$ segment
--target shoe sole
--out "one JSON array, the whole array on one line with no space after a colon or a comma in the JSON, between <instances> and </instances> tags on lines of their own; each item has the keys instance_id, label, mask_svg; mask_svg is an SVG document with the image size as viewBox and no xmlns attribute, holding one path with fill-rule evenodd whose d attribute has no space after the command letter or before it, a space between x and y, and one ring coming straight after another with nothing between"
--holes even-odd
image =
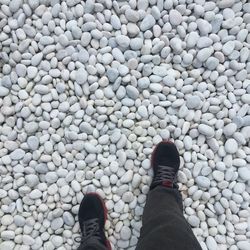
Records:
<instances>
[{"instance_id":1,"label":"shoe sole","mask_svg":"<svg viewBox=\"0 0 250 250\"><path fill-rule=\"evenodd\" d=\"M155 157L155 153L158 146L158 145L163 144L174 144L172 141L168 140L164 140L162 141L156 145L152 153L151 158L151 166L154 170L155 166L153 164Z\"/></svg>"},{"instance_id":2,"label":"shoe sole","mask_svg":"<svg viewBox=\"0 0 250 250\"><path fill-rule=\"evenodd\" d=\"M88 195L96 196L101 202L103 208L104 214L104 226L107 219L108 215L108 211L106 206L103 200L99 194L95 193L91 192L93 193L88 193ZM107 246L108 250L112 250L112 248L109 240L107 238L106 240L106 248Z\"/></svg>"}]
</instances>

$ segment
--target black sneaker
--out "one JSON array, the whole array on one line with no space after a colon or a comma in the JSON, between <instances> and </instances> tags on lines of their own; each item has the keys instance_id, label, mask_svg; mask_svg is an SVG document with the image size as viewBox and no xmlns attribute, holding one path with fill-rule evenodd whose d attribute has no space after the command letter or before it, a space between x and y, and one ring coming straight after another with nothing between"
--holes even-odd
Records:
<instances>
[{"instance_id":1,"label":"black sneaker","mask_svg":"<svg viewBox=\"0 0 250 250\"><path fill-rule=\"evenodd\" d=\"M180 163L180 159L178 151L174 143L170 141L163 141L156 145L156 146L152 154L151 161L151 165L153 168L154 172L154 176L151 185L150 189L152 189L157 186L160 185L170 188L178 188L177 181L177 173L179 169Z\"/></svg>"},{"instance_id":2,"label":"black sneaker","mask_svg":"<svg viewBox=\"0 0 250 250\"><path fill-rule=\"evenodd\" d=\"M82 235L80 240L81 244L81 247L88 246L91 244L96 243L102 244L107 247L107 249L111 250L111 246L109 241L106 238L104 231L105 222L107 218L107 210L105 205L102 199L98 194L94 193L90 193L85 195L80 205L78 216L81 232Z\"/></svg>"}]
</instances>

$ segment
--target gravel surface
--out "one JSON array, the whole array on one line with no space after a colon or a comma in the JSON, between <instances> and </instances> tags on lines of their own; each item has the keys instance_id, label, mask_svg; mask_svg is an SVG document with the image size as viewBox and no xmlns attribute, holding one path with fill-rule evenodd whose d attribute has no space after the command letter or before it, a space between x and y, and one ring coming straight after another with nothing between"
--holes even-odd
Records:
<instances>
[{"instance_id":1,"label":"gravel surface","mask_svg":"<svg viewBox=\"0 0 250 250\"><path fill-rule=\"evenodd\" d=\"M250 250L250 143L250 3L246 0L137 0L124 1L98 0L0 0L0 250L76 249L75 237L80 235L77 215L79 204L86 192L97 192L104 198L109 212L109 219L106 225L107 233L114 249L134 249L140 232L142 213L152 176L149 160L154 146L163 139L173 138L181 154L181 169L178 177L184 200L184 213L204 250Z\"/></svg>"}]
</instances>

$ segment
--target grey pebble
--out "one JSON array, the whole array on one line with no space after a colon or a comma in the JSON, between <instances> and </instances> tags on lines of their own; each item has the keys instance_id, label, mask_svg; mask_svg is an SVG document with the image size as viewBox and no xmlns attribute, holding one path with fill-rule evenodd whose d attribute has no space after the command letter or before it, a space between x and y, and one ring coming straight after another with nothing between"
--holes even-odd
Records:
<instances>
[{"instance_id":1,"label":"grey pebble","mask_svg":"<svg viewBox=\"0 0 250 250\"><path fill-rule=\"evenodd\" d=\"M182 16L178 10L172 9L171 11L170 9L169 17L170 23L175 26L180 25L182 21Z\"/></svg>"},{"instance_id":2,"label":"grey pebble","mask_svg":"<svg viewBox=\"0 0 250 250\"><path fill-rule=\"evenodd\" d=\"M130 41L129 37L128 37L124 35L118 35L117 37L116 35L116 40L117 44L123 48L127 48L129 46L130 42Z\"/></svg>"},{"instance_id":3,"label":"grey pebble","mask_svg":"<svg viewBox=\"0 0 250 250\"><path fill-rule=\"evenodd\" d=\"M32 66L38 66L40 63L43 57L43 53L41 52L36 54L32 57L31 62Z\"/></svg>"},{"instance_id":4,"label":"grey pebble","mask_svg":"<svg viewBox=\"0 0 250 250\"><path fill-rule=\"evenodd\" d=\"M213 51L213 49L211 48L206 48L199 50L197 54L197 58L200 62L204 62L212 55Z\"/></svg>"},{"instance_id":5,"label":"grey pebble","mask_svg":"<svg viewBox=\"0 0 250 250\"><path fill-rule=\"evenodd\" d=\"M118 70L114 68L109 68L106 73L109 80L109 81L113 83L118 78L119 74Z\"/></svg>"},{"instance_id":6,"label":"grey pebble","mask_svg":"<svg viewBox=\"0 0 250 250\"><path fill-rule=\"evenodd\" d=\"M126 92L129 97L135 100L136 99L138 98L139 94L139 93L138 89L131 85L127 85L129 86L126 86Z\"/></svg>"},{"instance_id":7,"label":"grey pebble","mask_svg":"<svg viewBox=\"0 0 250 250\"><path fill-rule=\"evenodd\" d=\"M63 220L65 224L69 226L73 226L75 223L75 221L73 216L69 211L68 213L67 211L63 213Z\"/></svg>"},{"instance_id":8,"label":"grey pebble","mask_svg":"<svg viewBox=\"0 0 250 250\"><path fill-rule=\"evenodd\" d=\"M29 194L29 196L30 198L35 200L41 198L42 194L42 192L40 190L36 189L34 190L32 190Z\"/></svg>"},{"instance_id":9,"label":"grey pebble","mask_svg":"<svg viewBox=\"0 0 250 250\"><path fill-rule=\"evenodd\" d=\"M54 218L56 219L52 220L51 224L51 228L52 230L56 230L62 228L63 226L63 224L64 222L62 218Z\"/></svg>"},{"instance_id":10,"label":"grey pebble","mask_svg":"<svg viewBox=\"0 0 250 250\"><path fill-rule=\"evenodd\" d=\"M85 69L81 67L82 68L79 68L76 72L75 79L77 83L77 84L81 85L85 83L86 83L88 75L86 70Z\"/></svg>"},{"instance_id":11,"label":"grey pebble","mask_svg":"<svg viewBox=\"0 0 250 250\"><path fill-rule=\"evenodd\" d=\"M197 176L195 180L198 186L202 188L209 188L210 184L210 181L207 177L203 176Z\"/></svg>"},{"instance_id":12,"label":"grey pebble","mask_svg":"<svg viewBox=\"0 0 250 250\"><path fill-rule=\"evenodd\" d=\"M9 89L5 87L1 86L0 87L0 97L3 97L8 95L9 93Z\"/></svg>"},{"instance_id":13,"label":"grey pebble","mask_svg":"<svg viewBox=\"0 0 250 250\"><path fill-rule=\"evenodd\" d=\"M125 12L125 15L128 21L130 22L137 23L139 20L139 15L138 11L128 8Z\"/></svg>"},{"instance_id":14,"label":"grey pebble","mask_svg":"<svg viewBox=\"0 0 250 250\"><path fill-rule=\"evenodd\" d=\"M149 30L151 28L155 25L156 21L154 17L150 14L147 14L142 21L140 25L140 30L143 31Z\"/></svg>"},{"instance_id":15,"label":"grey pebble","mask_svg":"<svg viewBox=\"0 0 250 250\"><path fill-rule=\"evenodd\" d=\"M154 114L161 119L164 119L165 118L167 113L165 108L164 108L160 106L156 106L154 109Z\"/></svg>"},{"instance_id":16,"label":"grey pebble","mask_svg":"<svg viewBox=\"0 0 250 250\"><path fill-rule=\"evenodd\" d=\"M39 179L37 175L33 174L28 174L30 175L26 175L25 178L27 185L31 188L36 187L34 186L38 185L39 181Z\"/></svg>"},{"instance_id":17,"label":"grey pebble","mask_svg":"<svg viewBox=\"0 0 250 250\"><path fill-rule=\"evenodd\" d=\"M17 148L19 149L17 149L12 152L11 152L10 156L12 160L20 160L24 157L25 153L25 151L21 149Z\"/></svg>"},{"instance_id":18,"label":"grey pebble","mask_svg":"<svg viewBox=\"0 0 250 250\"><path fill-rule=\"evenodd\" d=\"M201 100L199 96L191 95L190 94L187 98L186 102L186 106L190 109L199 109L201 104Z\"/></svg>"},{"instance_id":19,"label":"grey pebble","mask_svg":"<svg viewBox=\"0 0 250 250\"><path fill-rule=\"evenodd\" d=\"M27 143L29 146L31 150L37 150L39 146L39 141L37 137L35 136L30 136L29 138L28 136Z\"/></svg>"},{"instance_id":20,"label":"grey pebble","mask_svg":"<svg viewBox=\"0 0 250 250\"><path fill-rule=\"evenodd\" d=\"M211 127L205 124L200 124L198 127L198 131L202 134L208 137L209 138L213 137L215 133L213 127Z\"/></svg>"}]
</instances>

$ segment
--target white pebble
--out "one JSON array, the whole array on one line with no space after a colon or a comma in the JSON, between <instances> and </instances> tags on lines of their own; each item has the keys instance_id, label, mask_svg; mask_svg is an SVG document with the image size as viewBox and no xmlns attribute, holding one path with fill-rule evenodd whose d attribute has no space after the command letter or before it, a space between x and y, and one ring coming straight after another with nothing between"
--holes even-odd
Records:
<instances>
[{"instance_id":1,"label":"white pebble","mask_svg":"<svg viewBox=\"0 0 250 250\"><path fill-rule=\"evenodd\" d=\"M231 138L227 140L225 144L225 151L230 154L233 154L237 152L238 148L238 144L236 140L232 138Z\"/></svg>"}]
</instances>

